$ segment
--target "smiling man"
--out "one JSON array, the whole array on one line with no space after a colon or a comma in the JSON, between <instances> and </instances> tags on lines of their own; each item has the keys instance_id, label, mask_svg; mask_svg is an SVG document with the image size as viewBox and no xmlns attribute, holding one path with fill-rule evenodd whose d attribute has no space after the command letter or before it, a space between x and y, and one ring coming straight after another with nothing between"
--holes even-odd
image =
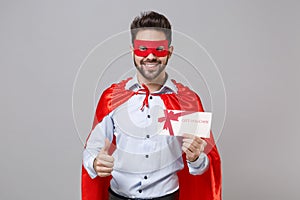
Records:
<instances>
[{"instance_id":1,"label":"smiling man","mask_svg":"<svg viewBox=\"0 0 300 200\"><path fill-rule=\"evenodd\" d=\"M171 25L166 17L156 12L146 12L135 18L131 24L132 50L133 61L137 70L136 76L127 79L113 85L104 91L98 103L92 130L87 140L83 154L82 183L82 199L87 200L101 199L106 200L133 199L180 200L189 199L196 200L221 199L221 171L220 158L214 142L212 133L208 139L203 139L188 133L180 137L160 135L157 129L157 120L156 113L160 110L167 110L203 111L199 97L185 86L171 79L166 72L166 67L173 51ZM112 155L110 147L115 145L117 147Z\"/></svg>"},{"instance_id":2,"label":"smiling man","mask_svg":"<svg viewBox=\"0 0 300 200\"><path fill-rule=\"evenodd\" d=\"M164 32L157 30L145 29L147 30L139 30L135 37L134 44L134 49L132 49L134 53L134 62L136 67L138 71L138 79L143 83L158 83L162 86L166 78L166 74L165 71L168 60L172 53L173 47L168 45L168 41Z\"/></svg>"}]
</instances>

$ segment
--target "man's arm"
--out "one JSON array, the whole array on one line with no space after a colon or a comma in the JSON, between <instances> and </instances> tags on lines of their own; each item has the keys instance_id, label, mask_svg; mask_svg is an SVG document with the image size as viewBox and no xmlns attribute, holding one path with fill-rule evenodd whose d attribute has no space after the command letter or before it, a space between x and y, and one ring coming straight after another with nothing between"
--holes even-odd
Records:
<instances>
[{"instance_id":1,"label":"man's arm","mask_svg":"<svg viewBox=\"0 0 300 200\"><path fill-rule=\"evenodd\" d=\"M109 114L107 116L103 118L101 122L99 122L91 132L86 144L86 147L83 152L83 164L86 170L91 178L95 178L101 171L104 168L98 168L96 172L95 168L95 164L97 165L101 165L104 163L99 160L105 159L103 160L107 160L107 156L100 156L100 159L99 156L100 152L104 153L107 151L101 151L101 150L105 145L105 141L106 137L111 142L113 138L113 130L114 128L112 119ZM109 170L105 169L105 173L108 173ZM111 164L107 164L109 166L106 166L112 168ZM111 161L111 158L109 158L108 161ZM95 162L95 161L97 157L97 162Z\"/></svg>"}]
</instances>

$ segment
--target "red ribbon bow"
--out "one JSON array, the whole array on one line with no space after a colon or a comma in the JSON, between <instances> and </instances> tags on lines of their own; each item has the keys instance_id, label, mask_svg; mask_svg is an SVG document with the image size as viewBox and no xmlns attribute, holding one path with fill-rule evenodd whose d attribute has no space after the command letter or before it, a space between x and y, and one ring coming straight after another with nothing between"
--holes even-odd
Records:
<instances>
[{"instance_id":1,"label":"red ribbon bow","mask_svg":"<svg viewBox=\"0 0 300 200\"><path fill-rule=\"evenodd\" d=\"M165 117L162 117L158 119L158 122L162 122L165 121L165 123L163 129L169 130L171 136L174 136L173 128L172 127L171 120L175 121L179 121L178 120L179 117L193 113L195 112L193 111L186 111L180 112L175 114L171 109L171 111L167 110L164 110L164 113Z\"/></svg>"}]
</instances>

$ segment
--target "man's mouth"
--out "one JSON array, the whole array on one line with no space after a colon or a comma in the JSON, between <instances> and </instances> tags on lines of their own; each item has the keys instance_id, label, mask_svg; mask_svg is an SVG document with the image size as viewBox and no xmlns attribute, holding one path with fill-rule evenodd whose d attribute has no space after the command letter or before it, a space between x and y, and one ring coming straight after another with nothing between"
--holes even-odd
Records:
<instances>
[{"instance_id":1,"label":"man's mouth","mask_svg":"<svg viewBox=\"0 0 300 200\"><path fill-rule=\"evenodd\" d=\"M160 63L158 62L143 62L142 65L147 68L149 69L156 68L158 66L159 66Z\"/></svg>"}]
</instances>

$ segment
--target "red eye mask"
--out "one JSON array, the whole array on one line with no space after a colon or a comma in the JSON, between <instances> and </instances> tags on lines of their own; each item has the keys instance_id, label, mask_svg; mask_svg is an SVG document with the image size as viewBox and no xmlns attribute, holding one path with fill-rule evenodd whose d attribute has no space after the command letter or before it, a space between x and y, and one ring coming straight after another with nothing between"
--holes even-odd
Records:
<instances>
[{"instance_id":1,"label":"red eye mask","mask_svg":"<svg viewBox=\"0 0 300 200\"><path fill-rule=\"evenodd\" d=\"M134 40L134 52L136 56L145 57L147 57L151 52L154 56L159 57L164 57L168 55L169 55L168 46L168 40L153 41L141 40Z\"/></svg>"}]
</instances>

